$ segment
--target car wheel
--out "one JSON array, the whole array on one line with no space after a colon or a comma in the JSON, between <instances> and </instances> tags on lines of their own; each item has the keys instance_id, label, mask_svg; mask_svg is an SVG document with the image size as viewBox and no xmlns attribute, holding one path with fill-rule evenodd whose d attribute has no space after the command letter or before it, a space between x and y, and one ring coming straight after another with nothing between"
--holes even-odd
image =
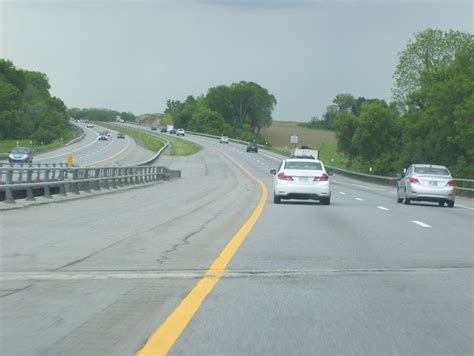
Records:
<instances>
[{"instance_id":1,"label":"car wheel","mask_svg":"<svg viewBox=\"0 0 474 356\"><path fill-rule=\"evenodd\" d=\"M438 203L440 207L443 207L444 206L444 202L440 202Z\"/></svg>"},{"instance_id":2,"label":"car wheel","mask_svg":"<svg viewBox=\"0 0 474 356\"><path fill-rule=\"evenodd\" d=\"M454 201L447 201L447 204L449 208L453 208L454 206Z\"/></svg>"},{"instance_id":3,"label":"car wheel","mask_svg":"<svg viewBox=\"0 0 474 356\"><path fill-rule=\"evenodd\" d=\"M406 191L404 197L403 202L404 204L409 205L411 201L409 201L411 200L407 198L407 196Z\"/></svg>"},{"instance_id":4,"label":"car wheel","mask_svg":"<svg viewBox=\"0 0 474 356\"><path fill-rule=\"evenodd\" d=\"M280 204L281 202L281 198L274 194L274 203L276 204Z\"/></svg>"},{"instance_id":5,"label":"car wheel","mask_svg":"<svg viewBox=\"0 0 474 356\"><path fill-rule=\"evenodd\" d=\"M326 198L321 198L320 203L323 205L330 205L330 197Z\"/></svg>"}]
</instances>

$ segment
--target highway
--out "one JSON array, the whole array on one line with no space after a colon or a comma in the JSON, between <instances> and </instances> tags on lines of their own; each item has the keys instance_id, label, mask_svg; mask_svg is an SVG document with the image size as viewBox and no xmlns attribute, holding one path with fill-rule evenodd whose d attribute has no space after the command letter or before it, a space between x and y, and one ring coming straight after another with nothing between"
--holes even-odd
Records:
<instances>
[{"instance_id":1,"label":"highway","mask_svg":"<svg viewBox=\"0 0 474 356\"><path fill-rule=\"evenodd\" d=\"M331 206L326 206L313 202L291 202L273 205L271 168L277 167L280 157L270 152L246 153L244 147L236 144L222 145L210 138L185 136L203 147L199 153L188 157L162 156L159 164L182 170L182 179L92 198L1 212L1 230L0 353L11 355L123 355L164 353L194 355L223 354L248 355L277 354L285 355L334 354L474 354L473 241L474 208L471 199L459 199L453 209L425 203L397 204L394 189L360 182L336 175L332 177L333 186Z\"/></svg>"},{"instance_id":2,"label":"highway","mask_svg":"<svg viewBox=\"0 0 474 356\"><path fill-rule=\"evenodd\" d=\"M98 138L101 131L106 129L95 124L94 128L87 128L85 122L77 124L84 130L86 134L84 138L80 141L53 151L34 156L33 163L51 163L66 162L68 155L73 155L73 164L76 166L92 167L97 166L119 166L132 165L143 161L152 157L153 153L136 144L135 140L127 135L124 139L117 139L116 136L117 131L111 130L111 137L106 141L99 141Z\"/></svg>"}]
</instances>

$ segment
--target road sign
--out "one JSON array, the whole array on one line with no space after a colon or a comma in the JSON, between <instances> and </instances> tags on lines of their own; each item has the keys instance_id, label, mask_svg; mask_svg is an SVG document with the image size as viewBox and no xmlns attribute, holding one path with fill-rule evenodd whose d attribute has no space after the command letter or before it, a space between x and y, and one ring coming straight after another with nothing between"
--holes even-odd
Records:
<instances>
[{"instance_id":1,"label":"road sign","mask_svg":"<svg viewBox=\"0 0 474 356\"><path fill-rule=\"evenodd\" d=\"M290 143L294 145L296 145L298 142L298 136L294 134L292 134L290 139Z\"/></svg>"},{"instance_id":2,"label":"road sign","mask_svg":"<svg viewBox=\"0 0 474 356\"><path fill-rule=\"evenodd\" d=\"M72 167L73 163L73 157L72 155L68 155L67 158L67 165L70 167Z\"/></svg>"}]
</instances>

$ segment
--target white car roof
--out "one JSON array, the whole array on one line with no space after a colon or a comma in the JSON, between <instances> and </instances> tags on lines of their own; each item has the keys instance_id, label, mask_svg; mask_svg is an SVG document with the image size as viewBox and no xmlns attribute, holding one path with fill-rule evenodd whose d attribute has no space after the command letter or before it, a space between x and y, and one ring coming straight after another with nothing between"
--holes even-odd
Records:
<instances>
[{"instance_id":1,"label":"white car roof","mask_svg":"<svg viewBox=\"0 0 474 356\"><path fill-rule=\"evenodd\" d=\"M309 158L290 158L283 160L286 162L303 162L310 161L312 162L323 163L322 161L315 159L311 158L307 157Z\"/></svg>"}]
</instances>

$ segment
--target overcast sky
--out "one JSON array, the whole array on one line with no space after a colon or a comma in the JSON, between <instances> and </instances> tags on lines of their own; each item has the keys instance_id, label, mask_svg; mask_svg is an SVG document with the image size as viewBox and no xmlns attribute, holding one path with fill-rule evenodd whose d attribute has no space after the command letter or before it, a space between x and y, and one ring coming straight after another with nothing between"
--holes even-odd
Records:
<instances>
[{"instance_id":1,"label":"overcast sky","mask_svg":"<svg viewBox=\"0 0 474 356\"><path fill-rule=\"evenodd\" d=\"M393 1L383 0L221 0L89 1L52 1L0 0L1 31L0 56L12 60L17 67L44 72L49 77L53 95L61 97L69 107L102 107L139 114L164 111L167 98L184 100L187 95L204 95L209 87L243 80L257 82L276 96L278 103L273 116L275 120L308 121L314 115L320 116L337 93L347 92L360 96L390 99L398 52L404 49L414 32L430 27L446 30L452 29L473 32L473 6L471 0L397 0Z\"/></svg>"}]
</instances>

